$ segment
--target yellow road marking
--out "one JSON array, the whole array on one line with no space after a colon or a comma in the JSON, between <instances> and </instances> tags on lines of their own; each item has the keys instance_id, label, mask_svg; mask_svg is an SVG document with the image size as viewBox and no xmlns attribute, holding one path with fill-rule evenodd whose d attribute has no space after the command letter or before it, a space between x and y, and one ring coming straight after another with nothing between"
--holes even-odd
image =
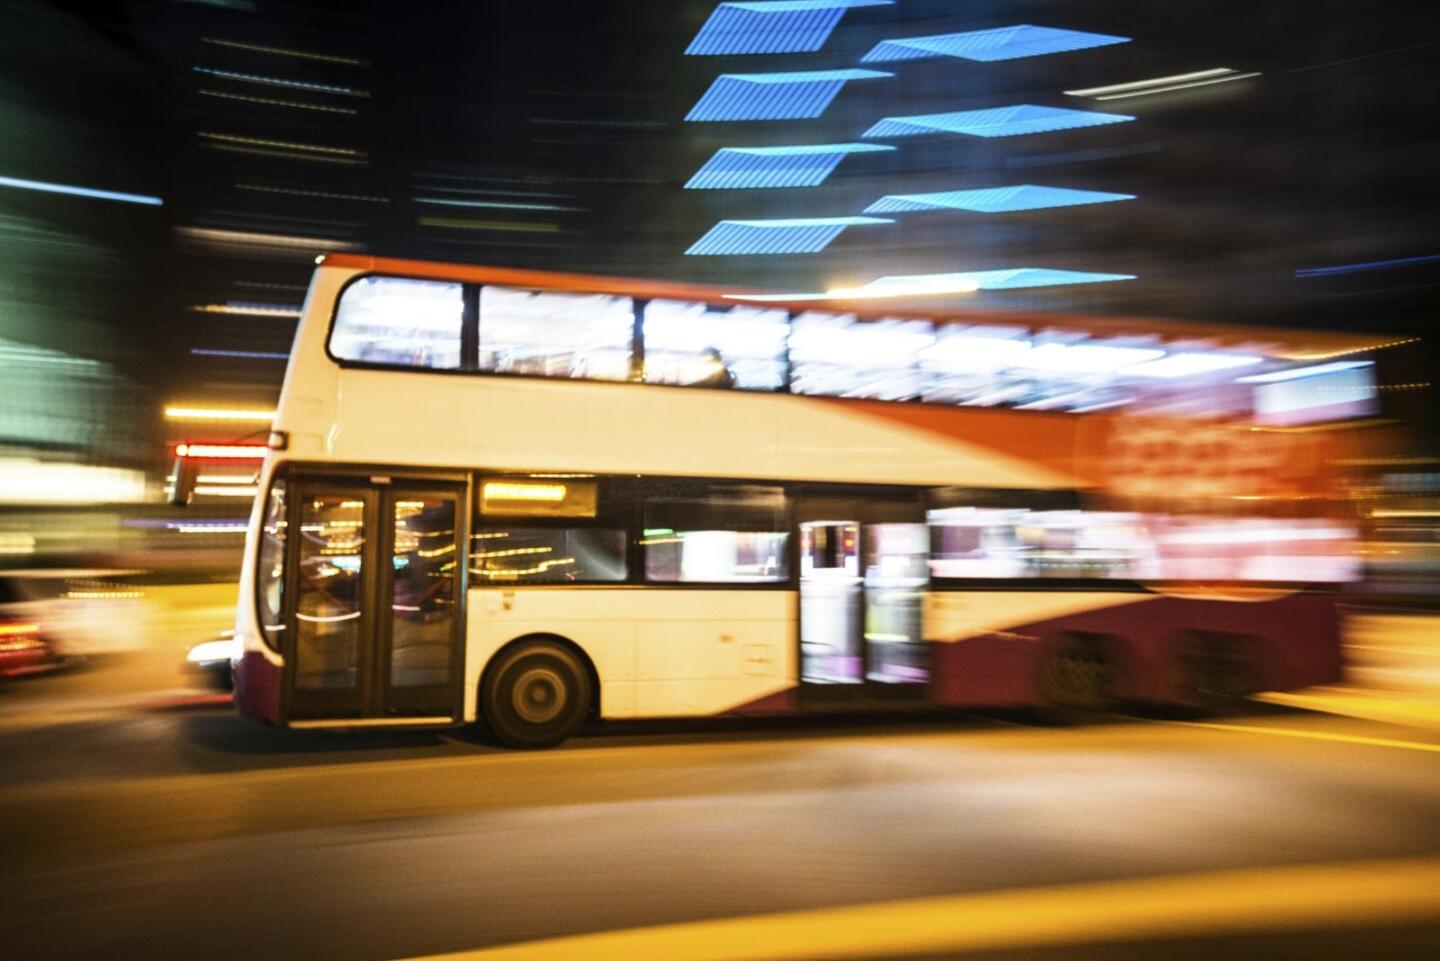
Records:
<instances>
[{"instance_id":1,"label":"yellow road marking","mask_svg":"<svg viewBox=\"0 0 1440 961\"><path fill-rule=\"evenodd\" d=\"M1394 748L1440 753L1440 744L1316 731L1306 731L1284 728L1189 721L1176 721L1163 723L1225 731L1261 734Z\"/></svg>"},{"instance_id":2,"label":"yellow road marking","mask_svg":"<svg viewBox=\"0 0 1440 961\"><path fill-rule=\"evenodd\" d=\"M564 937L433 956L411 961L623 961L662 957L668 961L794 961L817 958L859 958L1181 936L1190 934L1275 931L1440 917L1440 858L1253 869L894 901L780 914L692 922Z\"/></svg>"}]
</instances>

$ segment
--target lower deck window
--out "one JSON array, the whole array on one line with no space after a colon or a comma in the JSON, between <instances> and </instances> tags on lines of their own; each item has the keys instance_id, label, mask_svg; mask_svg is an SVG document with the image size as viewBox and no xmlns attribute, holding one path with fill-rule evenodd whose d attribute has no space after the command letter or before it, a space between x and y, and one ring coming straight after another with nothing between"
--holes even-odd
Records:
<instances>
[{"instance_id":1,"label":"lower deck window","mask_svg":"<svg viewBox=\"0 0 1440 961\"><path fill-rule=\"evenodd\" d=\"M472 535L469 562L476 584L523 584L621 582L627 578L626 548L627 532L621 529L541 527L486 528Z\"/></svg>"},{"instance_id":2,"label":"lower deck window","mask_svg":"<svg viewBox=\"0 0 1440 961\"><path fill-rule=\"evenodd\" d=\"M657 582L765 583L784 581L788 576L788 535L783 532L728 531L722 530L682 531L646 530L641 542L645 549L646 579Z\"/></svg>"}]
</instances>

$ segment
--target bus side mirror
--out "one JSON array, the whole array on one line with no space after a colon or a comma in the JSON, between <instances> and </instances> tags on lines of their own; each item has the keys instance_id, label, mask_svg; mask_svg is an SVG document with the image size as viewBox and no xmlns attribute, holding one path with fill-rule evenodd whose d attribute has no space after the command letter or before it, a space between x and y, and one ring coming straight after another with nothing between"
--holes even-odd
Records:
<instances>
[{"instance_id":1,"label":"bus side mirror","mask_svg":"<svg viewBox=\"0 0 1440 961\"><path fill-rule=\"evenodd\" d=\"M183 456L177 456L174 463L173 474L174 479L173 486L169 499L169 504L176 506L188 506L193 498L198 477L199 466L196 459Z\"/></svg>"}]
</instances>

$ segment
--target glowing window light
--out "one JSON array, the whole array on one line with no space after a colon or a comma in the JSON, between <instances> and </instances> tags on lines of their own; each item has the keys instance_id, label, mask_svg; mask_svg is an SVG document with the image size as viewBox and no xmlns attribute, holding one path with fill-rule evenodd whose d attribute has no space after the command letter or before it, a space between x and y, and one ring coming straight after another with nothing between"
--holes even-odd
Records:
<instances>
[{"instance_id":1,"label":"glowing window light","mask_svg":"<svg viewBox=\"0 0 1440 961\"><path fill-rule=\"evenodd\" d=\"M94 199L109 200L143 205L162 206L164 202L160 197L112 191L24 179L0 176L0 186L50 193L69 195Z\"/></svg>"},{"instance_id":2,"label":"glowing window light","mask_svg":"<svg viewBox=\"0 0 1440 961\"><path fill-rule=\"evenodd\" d=\"M364 151L354 149L312 144L294 141L285 141L203 131L199 131L198 136L204 139L229 143L238 143L259 146L280 148L299 151L346 156L364 156Z\"/></svg>"},{"instance_id":3,"label":"glowing window light","mask_svg":"<svg viewBox=\"0 0 1440 961\"><path fill-rule=\"evenodd\" d=\"M565 484L530 484L511 482L486 482L482 487L482 500L562 502L565 498L568 490Z\"/></svg>"},{"instance_id":4,"label":"glowing window light","mask_svg":"<svg viewBox=\"0 0 1440 961\"><path fill-rule=\"evenodd\" d=\"M891 73L860 69L720 75L685 117L686 121L699 122L813 118L820 117L847 81L891 77Z\"/></svg>"},{"instance_id":5,"label":"glowing window light","mask_svg":"<svg viewBox=\"0 0 1440 961\"><path fill-rule=\"evenodd\" d=\"M363 98L369 98L368 91L343 86L299 81L196 66L192 69L199 73L224 79L292 89L304 90Z\"/></svg>"},{"instance_id":6,"label":"glowing window light","mask_svg":"<svg viewBox=\"0 0 1440 961\"><path fill-rule=\"evenodd\" d=\"M245 246L300 249L322 251L346 250L358 248L357 243L322 237L310 237L213 228L181 227L176 229L180 235L192 240L224 246Z\"/></svg>"},{"instance_id":7,"label":"glowing window light","mask_svg":"<svg viewBox=\"0 0 1440 961\"><path fill-rule=\"evenodd\" d=\"M1050 343L1034 347L1010 359L1010 365L1014 367L1077 373L1106 373L1120 367L1161 358L1165 354L1164 350L1091 344L1069 345Z\"/></svg>"},{"instance_id":8,"label":"glowing window light","mask_svg":"<svg viewBox=\"0 0 1440 961\"><path fill-rule=\"evenodd\" d=\"M954 209L985 213L1012 212L1057 207L1103 203L1135 199L1135 195L1118 193L1028 185L1023 185L905 195L887 195L866 208L865 213L876 214L923 210Z\"/></svg>"},{"instance_id":9,"label":"glowing window light","mask_svg":"<svg viewBox=\"0 0 1440 961\"><path fill-rule=\"evenodd\" d=\"M223 522L190 522L186 523L166 523L166 528L184 534L239 534L247 532L247 525L243 523Z\"/></svg>"},{"instance_id":10,"label":"glowing window light","mask_svg":"<svg viewBox=\"0 0 1440 961\"><path fill-rule=\"evenodd\" d=\"M374 203L389 203L389 199L383 197L321 191L277 187L265 185L242 183L236 183L236 189L257 192L326 199L332 199Z\"/></svg>"},{"instance_id":11,"label":"glowing window light","mask_svg":"<svg viewBox=\"0 0 1440 961\"><path fill-rule=\"evenodd\" d=\"M893 223L889 220L870 217L839 217L800 219L747 221L720 221L686 251L686 255L713 255L734 254L749 255L787 253L811 253L823 250L849 226Z\"/></svg>"},{"instance_id":12,"label":"glowing window light","mask_svg":"<svg viewBox=\"0 0 1440 961\"><path fill-rule=\"evenodd\" d=\"M751 2L731 1L717 6L685 51L689 55L813 52L821 48L847 9L891 4L893 0L755 0Z\"/></svg>"},{"instance_id":13,"label":"glowing window light","mask_svg":"<svg viewBox=\"0 0 1440 961\"><path fill-rule=\"evenodd\" d=\"M271 98L250 96L202 88L198 90L201 95L233 101L258 104L264 106L272 106L348 115L355 115L358 111L354 108L330 105L315 104Z\"/></svg>"},{"instance_id":14,"label":"glowing window light","mask_svg":"<svg viewBox=\"0 0 1440 961\"><path fill-rule=\"evenodd\" d=\"M234 445L181 443L176 446L175 451L177 457L197 459L263 459L269 449L263 445Z\"/></svg>"},{"instance_id":15,"label":"glowing window light","mask_svg":"<svg viewBox=\"0 0 1440 961\"><path fill-rule=\"evenodd\" d=\"M1343 361L1283 370L1237 378L1237 383L1269 383L1322 375L1371 366L1373 361Z\"/></svg>"},{"instance_id":16,"label":"glowing window light","mask_svg":"<svg viewBox=\"0 0 1440 961\"><path fill-rule=\"evenodd\" d=\"M504 202L485 200L473 200L449 198L417 197L414 202L422 204L474 208L551 211L574 211L584 209L575 207L552 204Z\"/></svg>"},{"instance_id":17,"label":"glowing window light","mask_svg":"<svg viewBox=\"0 0 1440 961\"><path fill-rule=\"evenodd\" d=\"M309 51L260 45L218 38L203 37L202 42L219 46L259 53L290 57L307 60L356 66L369 66L368 61L355 58L331 54L322 54Z\"/></svg>"},{"instance_id":18,"label":"glowing window light","mask_svg":"<svg viewBox=\"0 0 1440 961\"><path fill-rule=\"evenodd\" d=\"M685 189L725 189L799 187L817 186L824 182L847 154L892 151L897 148L886 145L858 143L813 145L741 148L737 147L720 148L692 177L685 185Z\"/></svg>"},{"instance_id":19,"label":"glowing window light","mask_svg":"<svg viewBox=\"0 0 1440 961\"><path fill-rule=\"evenodd\" d=\"M1160 359L1129 366L1120 371L1123 375L1161 378L1178 378L1251 366L1264 362L1264 357L1218 352L1177 352Z\"/></svg>"},{"instance_id":20,"label":"glowing window light","mask_svg":"<svg viewBox=\"0 0 1440 961\"><path fill-rule=\"evenodd\" d=\"M164 413L167 420L244 421L269 423L274 420L276 410L209 408L185 406L166 406Z\"/></svg>"},{"instance_id":21,"label":"glowing window light","mask_svg":"<svg viewBox=\"0 0 1440 961\"><path fill-rule=\"evenodd\" d=\"M301 314L300 307L278 304L255 302L231 301L224 304L206 304L192 305L189 309L196 312L248 316L298 318Z\"/></svg>"},{"instance_id":22,"label":"glowing window light","mask_svg":"<svg viewBox=\"0 0 1440 961\"><path fill-rule=\"evenodd\" d=\"M1023 24L991 29L882 41L874 47L863 57L861 62L888 62L944 56L987 62L1040 56L1129 42L1131 38Z\"/></svg>"},{"instance_id":23,"label":"glowing window light","mask_svg":"<svg viewBox=\"0 0 1440 961\"><path fill-rule=\"evenodd\" d=\"M864 137L894 137L941 133L952 133L991 138L1025 135L1132 121L1135 117L1126 115L1022 104L995 108L935 114L883 118L865 132Z\"/></svg>"}]
</instances>

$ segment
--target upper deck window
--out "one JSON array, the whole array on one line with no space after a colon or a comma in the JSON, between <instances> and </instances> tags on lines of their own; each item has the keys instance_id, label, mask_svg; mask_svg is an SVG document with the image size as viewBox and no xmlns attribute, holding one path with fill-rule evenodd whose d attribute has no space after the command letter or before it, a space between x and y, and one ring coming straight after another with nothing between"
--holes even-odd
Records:
<instances>
[{"instance_id":1,"label":"upper deck window","mask_svg":"<svg viewBox=\"0 0 1440 961\"><path fill-rule=\"evenodd\" d=\"M922 353L936 341L932 323L921 320L886 319L860 322L854 315L839 315L809 310L794 319L789 345L792 368L792 391L803 394L893 400L913 399L921 393L919 362Z\"/></svg>"},{"instance_id":2,"label":"upper deck window","mask_svg":"<svg viewBox=\"0 0 1440 961\"><path fill-rule=\"evenodd\" d=\"M785 357L788 315L785 310L743 306L717 307L697 302L654 300L644 306L645 382L689 386L733 387L739 389L773 391L783 388L785 381Z\"/></svg>"},{"instance_id":3,"label":"upper deck window","mask_svg":"<svg viewBox=\"0 0 1440 961\"><path fill-rule=\"evenodd\" d=\"M367 275L350 284L341 295L328 349L339 360L430 369L456 369L460 368L463 306L462 284Z\"/></svg>"},{"instance_id":4,"label":"upper deck window","mask_svg":"<svg viewBox=\"0 0 1440 961\"><path fill-rule=\"evenodd\" d=\"M479 309L479 369L483 371L598 380L629 380L634 323L633 299L625 296L535 291L488 285L481 287Z\"/></svg>"}]
</instances>

